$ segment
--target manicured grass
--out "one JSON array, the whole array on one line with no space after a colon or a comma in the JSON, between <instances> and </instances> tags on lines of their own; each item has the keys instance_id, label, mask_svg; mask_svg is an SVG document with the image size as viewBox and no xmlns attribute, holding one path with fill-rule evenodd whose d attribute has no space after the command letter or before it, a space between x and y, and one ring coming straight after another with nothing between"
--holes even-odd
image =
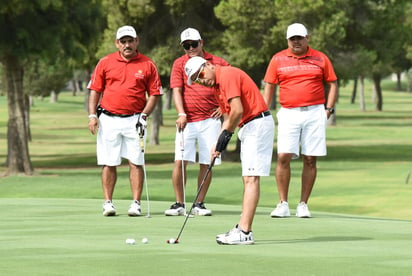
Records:
<instances>
[{"instance_id":1,"label":"manicured grass","mask_svg":"<svg viewBox=\"0 0 412 276\"><path fill-rule=\"evenodd\" d=\"M410 231L412 222L407 221L316 212L313 219L273 219L268 216L270 208L258 208L254 226L256 242L255 246L224 246L215 244L215 235L227 231L239 218L239 206L208 204L215 212L214 216L190 218L181 236L180 244L166 244L167 239L176 237L185 217L166 217L160 212L169 206L164 202L152 202L152 218L131 218L126 215L129 201L117 201L118 217L102 217L96 210L102 201L86 199L1 199L0 207L4 215L0 227L0 248L2 255L0 269L1 275L148 275L328 275L409 275L412 268ZM124 242L128 238L134 238L137 245L128 245ZM145 236L149 239L148 245L140 242Z\"/></svg>"},{"instance_id":2,"label":"manicured grass","mask_svg":"<svg viewBox=\"0 0 412 276\"><path fill-rule=\"evenodd\" d=\"M30 143L31 158L36 171L34 176L0 177L0 206L3 215L0 230L0 275L128 275L132 274L179 275L409 275L412 267L411 238L412 211L410 204L412 193L412 95L404 92L384 91L384 112L376 112L369 88L366 97L367 105L366 112L359 111L359 106L349 104L351 86L341 88L337 112L337 126L328 128L328 156L318 160L318 177L309 203L314 219L272 219L268 215L279 199L273 174L261 180L261 197L253 228L256 240L256 246L217 246L214 235L227 231L238 222L243 187L240 175L241 167L236 154L228 154L233 159L226 159L222 165L213 167L214 181L208 192L207 204L214 212L214 216L190 218L179 245L167 245L166 240L177 235L183 222L183 217L171 218L163 216L163 212L174 200L171 178L173 151L175 110L164 110L164 123L160 131L160 145L148 145L146 151L147 172L150 198L152 203L152 218L128 218L126 212L130 198L127 166L121 166L114 196L119 215L110 219L101 216L102 197L99 168L95 164L95 138L87 130L87 119L82 95L74 97L69 93L62 93L58 103L36 101L31 113L31 129L33 139ZM300 192L301 161L293 161L289 200L293 214ZM6 129L8 112L0 112L0 159L5 161L7 152ZM192 202L196 192L197 165L188 166L187 201ZM125 245L125 238L135 238L138 243L133 246ZM7 110L5 97L0 97L0 110ZM147 209L144 190L142 205L144 213ZM149 244L144 245L139 242L144 237L149 237ZM229 147L229 152L236 148L234 138ZM0 174L6 170L3 164L0 168ZM272 169L277 162L274 156Z\"/></svg>"}]
</instances>

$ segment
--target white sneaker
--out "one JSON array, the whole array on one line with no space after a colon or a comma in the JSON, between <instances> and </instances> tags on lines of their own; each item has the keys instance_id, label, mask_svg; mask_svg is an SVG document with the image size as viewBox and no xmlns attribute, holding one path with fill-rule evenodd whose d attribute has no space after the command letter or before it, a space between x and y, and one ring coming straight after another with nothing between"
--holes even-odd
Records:
<instances>
[{"instance_id":1,"label":"white sneaker","mask_svg":"<svg viewBox=\"0 0 412 276\"><path fill-rule=\"evenodd\" d=\"M277 205L275 209L271 212L270 216L273 217L277 217L281 218L286 217L290 217L290 212L288 202L284 201L283 201L278 204Z\"/></svg>"},{"instance_id":2,"label":"white sneaker","mask_svg":"<svg viewBox=\"0 0 412 276\"><path fill-rule=\"evenodd\" d=\"M140 202L136 200L134 200L131 204L128 210L128 215L131 216L140 216L141 214L141 209Z\"/></svg>"},{"instance_id":3,"label":"white sneaker","mask_svg":"<svg viewBox=\"0 0 412 276\"><path fill-rule=\"evenodd\" d=\"M193 207L191 212L193 215L206 216L210 216L212 215L212 211L206 208L203 202L199 202L201 203L195 203Z\"/></svg>"},{"instance_id":4,"label":"white sneaker","mask_svg":"<svg viewBox=\"0 0 412 276\"><path fill-rule=\"evenodd\" d=\"M115 207L114 206L112 202L113 201L108 200L104 202L103 207L103 215L106 216L114 216L116 213Z\"/></svg>"},{"instance_id":5,"label":"white sneaker","mask_svg":"<svg viewBox=\"0 0 412 276\"><path fill-rule=\"evenodd\" d=\"M164 212L166 216L178 216L185 215L185 211L184 204L176 202L172 205L171 205L170 209L165 210L165 212Z\"/></svg>"},{"instance_id":6,"label":"white sneaker","mask_svg":"<svg viewBox=\"0 0 412 276\"><path fill-rule=\"evenodd\" d=\"M235 228L232 229L225 234L221 234L217 235L216 240L217 244L228 245L249 245L254 244L254 238L253 233L251 230L248 234L244 233L236 224Z\"/></svg>"},{"instance_id":7,"label":"white sneaker","mask_svg":"<svg viewBox=\"0 0 412 276\"><path fill-rule=\"evenodd\" d=\"M296 212L296 217L303 218L310 218L311 216L311 214L306 203L302 202L300 202L297 207Z\"/></svg>"}]
</instances>

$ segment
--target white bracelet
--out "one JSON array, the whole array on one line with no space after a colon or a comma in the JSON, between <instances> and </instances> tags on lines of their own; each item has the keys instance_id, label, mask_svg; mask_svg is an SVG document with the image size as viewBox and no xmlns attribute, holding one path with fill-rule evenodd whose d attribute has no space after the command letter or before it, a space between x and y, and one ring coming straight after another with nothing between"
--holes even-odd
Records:
<instances>
[{"instance_id":1,"label":"white bracelet","mask_svg":"<svg viewBox=\"0 0 412 276\"><path fill-rule=\"evenodd\" d=\"M98 119L97 115L95 114L91 114L87 117L90 119L94 118L97 119Z\"/></svg>"},{"instance_id":2,"label":"white bracelet","mask_svg":"<svg viewBox=\"0 0 412 276\"><path fill-rule=\"evenodd\" d=\"M178 116L182 116L186 117L187 115L184 113L178 113Z\"/></svg>"}]
</instances>

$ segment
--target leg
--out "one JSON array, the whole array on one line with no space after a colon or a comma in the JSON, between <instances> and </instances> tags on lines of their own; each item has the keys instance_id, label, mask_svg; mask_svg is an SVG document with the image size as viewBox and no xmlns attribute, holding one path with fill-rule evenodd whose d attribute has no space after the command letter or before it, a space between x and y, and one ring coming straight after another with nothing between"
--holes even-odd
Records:
<instances>
[{"instance_id":1,"label":"leg","mask_svg":"<svg viewBox=\"0 0 412 276\"><path fill-rule=\"evenodd\" d=\"M205 198L211 182L212 176L212 170L211 170L205 180L203 184L202 189L197 200L198 204L200 202L204 202L204 200ZM209 165L204 164L200 164L199 168L198 181L198 188L199 190L202 181L207 170Z\"/></svg>"},{"instance_id":2,"label":"leg","mask_svg":"<svg viewBox=\"0 0 412 276\"><path fill-rule=\"evenodd\" d=\"M104 165L102 169L102 185L105 201L109 200L112 201L112 198L117 178L117 171L116 166L108 166Z\"/></svg>"},{"instance_id":3,"label":"leg","mask_svg":"<svg viewBox=\"0 0 412 276\"><path fill-rule=\"evenodd\" d=\"M182 167L182 161L180 160L176 160L174 164L174 166L172 174L172 181L175 195L176 199L176 202L180 203L184 203L182 176L182 170L181 165ZM186 163L185 161L184 168L184 172L185 176L184 183L186 183Z\"/></svg>"},{"instance_id":4,"label":"leg","mask_svg":"<svg viewBox=\"0 0 412 276\"><path fill-rule=\"evenodd\" d=\"M129 160L129 177L133 200L136 200L140 202L143 187L144 177L143 167L140 165L136 165L132 163Z\"/></svg>"},{"instance_id":5,"label":"leg","mask_svg":"<svg viewBox=\"0 0 412 276\"><path fill-rule=\"evenodd\" d=\"M259 199L260 193L260 176L243 176L244 187L244 191L242 207L242 213L240 221L239 226L243 231L247 232L252 230L252 225L255 213Z\"/></svg>"},{"instance_id":6,"label":"leg","mask_svg":"<svg viewBox=\"0 0 412 276\"><path fill-rule=\"evenodd\" d=\"M301 178L302 184L301 197L300 202L302 202L307 203L311 194L316 179L317 171L317 157L315 156L310 156L302 155L303 157L303 161L302 180Z\"/></svg>"},{"instance_id":7,"label":"leg","mask_svg":"<svg viewBox=\"0 0 412 276\"><path fill-rule=\"evenodd\" d=\"M279 153L276 168L276 178L280 201L288 201L288 192L291 175L290 163L293 155L288 153Z\"/></svg>"}]
</instances>

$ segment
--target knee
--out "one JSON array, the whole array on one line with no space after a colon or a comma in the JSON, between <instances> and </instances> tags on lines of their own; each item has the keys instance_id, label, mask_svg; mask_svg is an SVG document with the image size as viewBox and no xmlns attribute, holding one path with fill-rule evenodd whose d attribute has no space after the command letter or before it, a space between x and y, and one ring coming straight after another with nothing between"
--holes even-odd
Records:
<instances>
[{"instance_id":1,"label":"knee","mask_svg":"<svg viewBox=\"0 0 412 276\"><path fill-rule=\"evenodd\" d=\"M316 157L312 156L304 156L303 159L304 166L310 167L312 168L316 168L316 165L317 161Z\"/></svg>"}]
</instances>

